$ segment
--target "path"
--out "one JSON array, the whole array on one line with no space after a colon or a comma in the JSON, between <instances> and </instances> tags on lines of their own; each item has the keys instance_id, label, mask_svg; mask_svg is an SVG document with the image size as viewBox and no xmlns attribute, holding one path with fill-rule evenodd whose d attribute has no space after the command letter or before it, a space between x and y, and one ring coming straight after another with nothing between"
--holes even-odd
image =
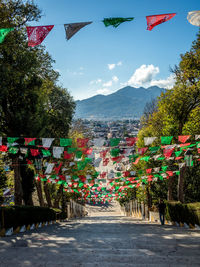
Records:
<instances>
[{"instance_id":1,"label":"path","mask_svg":"<svg viewBox=\"0 0 200 267\"><path fill-rule=\"evenodd\" d=\"M109 211L100 207L95 208L93 206L90 210L90 216L79 220L74 220L57 224L15 236L3 238L0 239L0 267L7 267L31 266L38 267L60 267L83 266L92 267L99 266L103 267L110 266L116 267L143 266L179 266L181 267L186 266L191 267L196 266L200 266L200 231L180 228L172 226L161 226L157 224L150 224L131 218L121 216L116 212L115 207L111 207Z\"/></svg>"}]
</instances>

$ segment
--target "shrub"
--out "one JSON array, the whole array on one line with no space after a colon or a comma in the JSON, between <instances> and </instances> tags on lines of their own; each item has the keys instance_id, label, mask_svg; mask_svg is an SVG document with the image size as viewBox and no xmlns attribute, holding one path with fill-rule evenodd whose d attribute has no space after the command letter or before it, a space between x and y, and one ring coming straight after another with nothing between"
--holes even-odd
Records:
<instances>
[{"instance_id":1,"label":"shrub","mask_svg":"<svg viewBox=\"0 0 200 267\"><path fill-rule=\"evenodd\" d=\"M190 224L195 225L195 224L200 225L200 203L195 203L183 204L179 202L167 202L166 217L166 219L173 221Z\"/></svg>"},{"instance_id":2,"label":"shrub","mask_svg":"<svg viewBox=\"0 0 200 267\"><path fill-rule=\"evenodd\" d=\"M57 214L59 214L58 210L56 211L50 208L45 207L29 206L8 206L4 207L0 207L0 228L8 228L13 227L14 229L19 226L28 225L35 223L50 221L57 219Z\"/></svg>"}]
</instances>

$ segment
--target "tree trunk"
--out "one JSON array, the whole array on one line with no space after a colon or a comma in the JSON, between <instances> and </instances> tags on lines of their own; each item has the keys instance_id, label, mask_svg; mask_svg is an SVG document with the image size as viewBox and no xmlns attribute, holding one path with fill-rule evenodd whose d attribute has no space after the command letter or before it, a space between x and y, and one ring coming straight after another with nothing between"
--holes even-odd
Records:
<instances>
[{"instance_id":1,"label":"tree trunk","mask_svg":"<svg viewBox=\"0 0 200 267\"><path fill-rule=\"evenodd\" d=\"M172 195L173 189L173 184L174 178L175 177L171 176L168 181L168 192L167 199L168 201L172 201L173 199L173 193Z\"/></svg>"},{"instance_id":2,"label":"tree trunk","mask_svg":"<svg viewBox=\"0 0 200 267\"><path fill-rule=\"evenodd\" d=\"M44 204L44 200L42 192L42 189L41 182L39 181L34 182L36 183L36 187L39 201L41 207L42 207L46 206Z\"/></svg>"},{"instance_id":3,"label":"tree trunk","mask_svg":"<svg viewBox=\"0 0 200 267\"><path fill-rule=\"evenodd\" d=\"M49 208L52 207L51 197L50 194L48 184L46 181L44 184L44 190L47 203L47 204Z\"/></svg>"},{"instance_id":4,"label":"tree trunk","mask_svg":"<svg viewBox=\"0 0 200 267\"><path fill-rule=\"evenodd\" d=\"M64 186L60 185L59 189L58 189L56 197L54 203L54 208L59 208L59 203L62 196L62 193L63 187Z\"/></svg>"},{"instance_id":5,"label":"tree trunk","mask_svg":"<svg viewBox=\"0 0 200 267\"><path fill-rule=\"evenodd\" d=\"M19 159L20 158L16 157L12 159L13 168L14 170L14 199L15 205L22 205L22 198L23 200L22 195L23 195L21 182L20 171L20 164Z\"/></svg>"},{"instance_id":6,"label":"tree trunk","mask_svg":"<svg viewBox=\"0 0 200 267\"><path fill-rule=\"evenodd\" d=\"M184 203L184 176L186 168L186 166L185 166L181 168L180 169L180 173L178 179L178 188L177 193L178 201L181 201L179 202Z\"/></svg>"}]
</instances>

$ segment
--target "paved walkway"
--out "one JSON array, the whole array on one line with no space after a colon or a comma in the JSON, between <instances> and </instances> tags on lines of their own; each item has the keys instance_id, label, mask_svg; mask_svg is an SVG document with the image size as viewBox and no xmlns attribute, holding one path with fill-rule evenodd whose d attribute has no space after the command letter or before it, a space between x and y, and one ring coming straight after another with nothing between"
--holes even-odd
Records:
<instances>
[{"instance_id":1,"label":"paved walkway","mask_svg":"<svg viewBox=\"0 0 200 267\"><path fill-rule=\"evenodd\" d=\"M114 211L99 207L98 210L94 208L90 210L90 216L81 219L64 222L15 236L3 238L0 239L0 267L6 267L32 266L37 267L60 267L83 266L92 267L99 266L104 267L111 266L115 267L144 266L186 266L191 267L196 266L200 266L200 231L174 227L175 226L161 226L157 224L150 224L131 218L121 216Z\"/></svg>"}]
</instances>

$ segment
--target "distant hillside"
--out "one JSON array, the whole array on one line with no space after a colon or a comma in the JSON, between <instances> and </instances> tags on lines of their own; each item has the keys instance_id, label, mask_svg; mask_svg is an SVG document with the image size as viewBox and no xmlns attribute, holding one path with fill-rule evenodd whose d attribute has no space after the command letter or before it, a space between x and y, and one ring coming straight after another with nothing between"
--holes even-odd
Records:
<instances>
[{"instance_id":1,"label":"distant hillside","mask_svg":"<svg viewBox=\"0 0 200 267\"><path fill-rule=\"evenodd\" d=\"M76 111L75 118L82 118L89 119L91 118L98 119L131 118L140 118L143 112L145 104L160 95L162 91L165 91L165 89L162 89L156 86L153 86L146 89L142 87L138 88L128 86L121 89L116 92L106 96L102 95L97 95L93 97L87 99L81 100L76 101Z\"/></svg>"}]
</instances>

